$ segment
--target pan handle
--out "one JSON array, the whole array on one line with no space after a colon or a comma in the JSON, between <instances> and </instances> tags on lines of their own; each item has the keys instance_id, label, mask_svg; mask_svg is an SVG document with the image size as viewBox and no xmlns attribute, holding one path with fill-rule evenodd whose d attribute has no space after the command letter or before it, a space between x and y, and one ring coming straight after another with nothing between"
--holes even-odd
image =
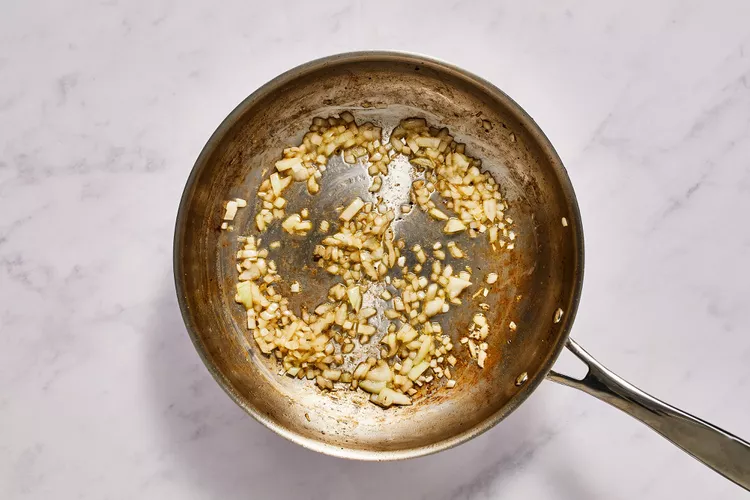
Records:
<instances>
[{"instance_id":1,"label":"pan handle","mask_svg":"<svg viewBox=\"0 0 750 500\"><path fill-rule=\"evenodd\" d=\"M588 366L588 371L585 377L580 380L552 371L546 377L551 380L583 391L621 410L644 423L683 450L706 465L742 487L750 491L750 444L738 437L713 425L665 403L640 390L603 366L572 339L568 339L566 347Z\"/></svg>"}]
</instances>

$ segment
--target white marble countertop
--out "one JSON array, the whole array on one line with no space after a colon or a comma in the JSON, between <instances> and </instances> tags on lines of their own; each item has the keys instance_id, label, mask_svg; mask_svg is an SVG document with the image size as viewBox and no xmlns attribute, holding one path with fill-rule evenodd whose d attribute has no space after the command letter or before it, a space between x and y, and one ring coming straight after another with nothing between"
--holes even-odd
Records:
<instances>
[{"instance_id":1,"label":"white marble countertop","mask_svg":"<svg viewBox=\"0 0 750 500\"><path fill-rule=\"evenodd\" d=\"M489 79L514 97L541 125L565 161L578 194L586 232L587 265L584 292L573 336L606 365L651 393L746 438L750 437L750 222L750 2L594 2L549 0L541 2L359 2L353 5L316 2L34 1L4 2L0 22L0 496L7 499L302 499L369 498L440 499L740 499L747 494L624 414L575 390L546 382L519 410L490 432L458 448L429 457L397 463L369 464L324 457L285 441L246 416L213 381L190 344L176 305L171 268L171 243L177 203L192 164L211 132L235 105L266 80L306 60L342 51L388 48L420 52L453 62Z\"/></svg>"}]
</instances>

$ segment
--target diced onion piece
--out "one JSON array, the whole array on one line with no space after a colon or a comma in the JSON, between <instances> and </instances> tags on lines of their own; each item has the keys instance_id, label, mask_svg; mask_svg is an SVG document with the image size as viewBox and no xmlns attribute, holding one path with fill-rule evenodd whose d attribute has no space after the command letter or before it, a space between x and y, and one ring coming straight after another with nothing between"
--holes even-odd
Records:
<instances>
[{"instance_id":1,"label":"diced onion piece","mask_svg":"<svg viewBox=\"0 0 750 500\"><path fill-rule=\"evenodd\" d=\"M340 214L339 218L345 221L349 221L364 207L365 203L362 199L358 197L353 200L345 210Z\"/></svg>"},{"instance_id":2,"label":"diced onion piece","mask_svg":"<svg viewBox=\"0 0 750 500\"><path fill-rule=\"evenodd\" d=\"M235 201L228 201L226 204L226 210L223 219L226 221L231 221L235 218L237 211L238 207L238 203Z\"/></svg>"},{"instance_id":3,"label":"diced onion piece","mask_svg":"<svg viewBox=\"0 0 750 500\"><path fill-rule=\"evenodd\" d=\"M373 316L377 313L376 309L372 307L364 307L366 308L362 308L359 312L359 317L363 319L367 319Z\"/></svg>"},{"instance_id":4,"label":"diced onion piece","mask_svg":"<svg viewBox=\"0 0 750 500\"><path fill-rule=\"evenodd\" d=\"M418 333L409 323L404 323L401 327L397 333L397 339L404 343L408 343L415 339L418 335Z\"/></svg>"},{"instance_id":5,"label":"diced onion piece","mask_svg":"<svg viewBox=\"0 0 750 500\"><path fill-rule=\"evenodd\" d=\"M301 220L300 214L291 214L282 224L282 228L288 232L293 232L296 226Z\"/></svg>"},{"instance_id":6,"label":"diced onion piece","mask_svg":"<svg viewBox=\"0 0 750 500\"><path fill-rule=\"evenodd\" d=\"M452 257L459 259L465 257L465 255L461 249L459 248L455 242L451 241L447 245L449 252L450 253Z\"/></svg>"},{"instance_id":7,"label":"diced onion piece","mask_svg":"<svg viewBox=\"0 0 750 500\"><path fill-rule=\"evenodd\" d=\"M484 368L485 361L487 357L487 353L485 350L481 350L478 352L477 359L477 363L480 368Z\"/></svg>"},{"instance_id":8,"label":"diced onion piece","mask_svg":"<svg viewBox=\"0 0 750 500\"><path fill-rule=\"evenodd\" d=\"M343 325L346 320L347 316L347 303L343 302L339 304L336 310L334 318L334 322L338 325Z\"/></svg>"},{"instance_id":9,"label":"diced onion piece","mask_svg":"<svg viewBox=\"0 0 750 500\"><path fill-rule=\"evenodd\" d=\"M558 308L555 312L554 317L553 319L554 323L558 323L561 319L563 315L563 310L560 308Z\"/></svg>"},{"instance_id":10,"label":"diced onion piece","mask_svg":"<svg viewBox=\"0 0 750 500\"><path fill-rule=\"evenodd\" d=\"M335 300L339 300L343 299L346 294L346 287L342 283L338 283L330 288L329 291L330 296L334 298Z\"/></svg>"},{"instance_id":11,"label":"diced onion piece","mask_svg":"<svg viewBox=\"0 0 750 500\"><path fill-rule=\"evenodd\" d=\"M440 139L436 137L418 137L416 140L416 144L420 147L437 149L440 145Z\"/></svg>"},{"instance_id":12,"label":"diced onion piece","mask_svg":"<svg viewBox=\"0 0 750 500\"><path fill-rule=\"evenodd\" d=\"M356 368L352 375L353 380L354 379L360 379L364 377L370 368L370 365L365 362L361 362Z\"/></svg>"},{"instance_id":13,"label":"diced onion piece","mask_svg":"<svg viewBox=\"0 0 750 500\"><path fill-rule=\"evenodd\" d=\"M429 363L427 361L423 361L413 367L408 373L408 378L413 381L417 380L429 367Z\"/></svg>"},{"instance_id":14,"label":"diced onion piece","mask_svg":"<svg viewBox=\"0 0 750 500\"><path fill-rule=\"evenodd\" d=\"M454 234L465 230L467 228L462 221L458 219L454 218L450 218L447 222L443 230L444 233L449 234Z\"/></svg>"},{"instance_id":15,"label":"diced onion piece","mask_svg":"<svg viewBox=\"0 0 750 500\"><path fill-rule=\"evenodd\" d=\"M267 226L265 222L265 217L264 219L263 214L258 213L255 218L257 229L261 232L265 231L265 230Z\"/></svg>"},{"instance_id":16,"label":"diced onion piece","mask_svg":"<svg viewBox=\"0 0 750 500\"><path fill-rule=\"evenodd\" d=\"M380 382L389 382L393 379L393 375L390 368L386 363L381 361L380 364L372 368L367 372L366 379L371 381Z\"/></svg>"},{"instance_id":17,"label":"diced onion piece","mask_svg":"<svg viewBox=\"0 0 750 500\"><path fill-rule=\"evenodd\" d=\"M342 374L341 370L334 370L330 369L328 370L324 370L323 373L323 377L329 380L334 381L338 381Z\"/></svg>"},{"instance_id":18,"label":"diced onion piece","mask_svg":"<svg viewBox=\"0 0 750 500\"><path fill-rule=\"evenodd\" d=\"M374 326L363 323L359 323L358 327L357 328L357 333L361 335L365 335L370 336L374 335L377 331L376 327Z\"/></svg>"},{"instance_id":19,"label":"diced onion piece","mask_svg":"<svg viewBox=\"0 0 750 500\"><path fill-rule=\"evenodd\" d=\"M293 166L302 166L302 159L299 157L294 157L280 160L275 163L275 166L278 171L282 172L293 168Z\"/></svg>"},{"instance_id":20,"label":"diced onion piece","mask_svg":"<svg viewBox=\"0 0 750 500\"><path fill-rule=\"evenodd\" d=\"M447 220L450 218L444 213L437 208L433 208L428 211L428 214L437 220Z\"/></svg>"},{"instance_id":21,"label":"diced onion piece","mask_svg":"<svg viewBox=\"0 0 750 500\"><path fill-rule=\"evenodd\" d=\"M399 317L400 317L400 313L397 311L393 309L389 309L385 310L384 315L389 319L395 319Z\"/></svg>"},{"instance_id":22,"label":"diced onion piece","mask_svg":"<svg viewBox=\"0 0 750 500\"><path fill-rule=\"evenodd\" d=\"M358 385L364 390L373 394L379 394L386 386L386 382L378 381L366 380L361 380Z\"/></svg>"},{"instance_id":23,"label":"diced onion piece","mask_svg":"<svg viewBox=\"0 0 750 500\"><path fill-rule=\"evenodd\" d=\"M317 194L320 190L320 187L316 180L315 176L310 176L307 180L307 188L309 193L315 195L313 194Z\"/></svg>"},{"instance_id":24,"label":"diced onion piece","mask_svg":"<svg viewBox=\"0 0 750 500\"><path fill-rule=\"evenodd\" d=\"M243 281L236 285L237 293L236 301L243 304L247 309L253 309L252 286L251 282L247 281Z\"/></svg>"},{"instance_id":25,"label":"diced onion piece","mask_svg":"<svg viewBox=\"0 0 750 500\"><path fill-rule=\"evenodd\" d=\"M377 176L373 178L373 182L368 191L374 193L380 191L382 184L382 178L379 176Z\"/></svg>"},{"instance_id":26,"label":"diced onion piece","mask_svg":"<svg viewBox=\"0 0 750 500\"><path fill-rule=\"evenodd\" d=\"M360 291L359 286L355 285L348 288L346 292L350 304L356 313L360 310L362 297Z\"/></svg>"},{"instance_id":27,"label":"diced onion piece","mask_svg":"<svg viewBox=\"0 0 750 500\"><path fill-rule=\"evenodd\" d=\"M417 138L413 136L408 136L406 140L407 143L412 153L416 153L418 151L419 147L417 143Z\"/></svg>"},{"instance_id":28,"label":"diced onion piece","mask_svg":"<svg viewBox=\"0 0 750 500\"><path fill-rule=\"evenodd\" d=\"M425 252L421 248L415 252L415 256L417 260L420 264L424 264L425 263L427 258Z\"/></svg>"},{"instance_id":29,"label":"diced onion piece","mask_svg":"<svg viewBox=\"0 0 750 500\"><path fill-rule=\"evenodd\" d=\"M497 226L492 225L489 229L489 239L490 243L494 243L497 241L498 237L498 230ZM494 249L494 244L493 247Z\"/></svg>"},{"instance_id":30,"label":"diced onion piece","mask_svg":"<svg viewBox=\"0 0 750 500\"><path fill-rule=\"evenodd\" d=\"M487 321L485 316L484 315L480 313L476 313L473 318L473 323L474 323L480 327L485 326L487 325Z\"/></svg>"},{"instance_id":31,"label":"diced onion piece","mask_svg":"<svg viewBox=\"0 0 750 500\"><path fill-rule=\"evenodd\" d=\"M404 405L411 405L412 403L411 399L406 395L402 393L398 392L386 387L378 394L377 402L382 404L385 406L390 406L391 404Z\"/></svg>"},{"instance_id":32,"label":"diced onion piece","mask_svg":"<svg viewBox=\"0 0 750 500\"><path fill-rule=\"evenodd\" d=\"M305 181L309 177L309 173L306 167L305 167L301 163L297 164L293 164L291 167L292 172L292 176L295 181Z\"/></svg>"},{"instance_id":33,"label":"diced onion piece","mask_svg":"<svg viewBox=\"0 0 750 500\"><path fill-rule=\"evenodd\" d=\"M271 186L275 196L280 196L283 192L286 187L291 183L292 178L287 176L288 177L280 177L278 173L274 172L270 177Z\"/></svg>"},{"instance_id":34,"label":"diced onion piece","mask_svg":"<svg viewBox=\"0 0 750 500\"><path fill-rule=\"evenodd\" d=\"M497 204L495 198L489 198L491 199L484 200L483 203L484 212L486 216L490 222L494 222L497 212Z\"/></svg>"},{"instance_id":35,"label":"diced onion piece","mask_svg":"<svg viewBox=\"0 0 750 500\"><path fill-rule=\"evenodd\" d=\"M492 284L496 282L498 278L498 277L497 273L490 273L486 276L486 280L485 280L487 284Z\"/></svg>"},{"instance_id":36,"label":"diced onion piece","mask_svg":"<svg viewBox=\"0 0 750 500\"><path fill-rule=\"evenodd\" d=\"M430 350L433 346L433 341L431 336L425 335L422 341L421 345L414 362L418 364L421 363L424 358L428 355Z\"/></svg>"},{"instance_id":37,"label":"diced onion piece","mask_svg":"<svg viewBox=\"0 0 750 500\"><path fill-rule=\"evenodd\" d=\"M289 216L282 224L282 228L287 232L292 234L295 232L298 225L301 221L300 215L295 213Z\"/></svg>"},{"instance_id":38,"label":"diced onion piece","mask_svg":"<svg viewBox=\"0 0 750 500\"><path fill-rule=\"evenodd\" d=\"M426 303L423 310L424 314L429 318L441 312L442 312L443 306L445 302L443 298L439 297L435 297L435 298Z\"/></svg>"},{"instance_id":39,"label":"diced onion piece","mask_svg":"<svg viewBox=\"0 0 750 500\"><path fill-rule=\"evenodd\" d=\"M446 290L450 298L457 298L461 292L472 284L470 281L454 276L450 276L448 279L448 283L446 286Z\"/></svg>"}]
</instances>

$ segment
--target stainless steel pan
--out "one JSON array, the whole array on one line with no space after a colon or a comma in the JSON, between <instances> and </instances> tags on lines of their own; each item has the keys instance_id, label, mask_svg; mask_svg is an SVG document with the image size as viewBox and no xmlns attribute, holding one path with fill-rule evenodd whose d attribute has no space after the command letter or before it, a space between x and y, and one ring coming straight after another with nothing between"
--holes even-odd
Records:
<instances>
[{"instance_id":1,"label":"stainless steel pan","mask_svg":"<svg viewBox=\"0 0 750 500\"><path fill-rule=\"evenodd\" d=\"M538 126L514 101L490 83L451 65L420 56L387 52L365 52L337 55L302 65L276 78L252 94L228 116L206 144L191 173L180 204L174 241L174 268L177 293L184 320L196 348L211 373L235 402L267 427L308 448L336 456L369 460L392 460L419 456L449 448L484 432L510 414L545 378L583 390L634 416L690 454L743 487L750 488L750 446L745 441L643 393L600 365L569 337L581 291L583 274L583 232L575 194L560 159ZM259 353L244 327L244 310L234 302L236 236L252 233L253 202L235 219L235 232L219 231L222 201L234 197L253 199L263 170L274 163L284 147L298 142L314 116L326 116L351 109L359 120L372 120L388 127L409 116L425 117L431 125L446 126L502 185L520 236L514 252L495 253L477 242L470 247L472 268L501 275L503 293L492 297L490 359L484 371L467 363L467 355L460 356L458 386L454 389L437 388L416 400L413 406L384 409L368 403L364 395L349 391L322 392L313 384L277 375L274 362ZM367 195L368 177L359 169L337 169L334 164L324 176L321 193L308 201L306 192L297 193L295 201L317 207L312 214L323 213L358 195ZM278 263L290 278L302 280L305 294L298 300L313 306L323 299L334 279L302 269L311 258L312 241L287 248ZM396 221L396 231L413 243L431 243L441 236L417 209ZM581 381L550 371L557 357L566 346L590 368ZM395 166L382 194L394 200L408 195L408 177L400 178L404 171ZM458 310L442 325L457 341L468 321L470 312ZM506 328L510 317L520 326L515 333ZM560 322L552 321L558 308L565 311Z\"/></svg>"}]
</instances>

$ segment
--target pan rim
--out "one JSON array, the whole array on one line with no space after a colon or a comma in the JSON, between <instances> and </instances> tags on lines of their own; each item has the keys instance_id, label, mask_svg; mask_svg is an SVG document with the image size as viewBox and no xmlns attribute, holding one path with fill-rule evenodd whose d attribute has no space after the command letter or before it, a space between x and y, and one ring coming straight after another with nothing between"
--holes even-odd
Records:
<instances>
[{"instance_id":1,"label":"pan rim","mask_svg":"<svg viewBox=\"0 0 750 500\"><path fill-rule=\"evenodd\" d=\"M335 457L368 461L388 461L420 457L454 447L486 432L517 409L547 376L566 343L573 325L582 293L584 269L584 240L580 211L572 184L562 161L548 138L529 114L515 101L492 83L462 68L433 57L402 51L372 50L340 53L316 59L297 66L270 80L252 93L236 106L218 126L202 149L191 170L180 198L173 237L173 271L177 298L182 318L191 340L203 363L216 381L235 403L264 426L291 441L311 450ZM184 271L180 260L189 202L199 174L206 162L225 135L244 113L258 101L286 83L327 66L362 61L425 63L440 70L455 73L480 88L514 112L519 120L532 134L541 149L548 157L561 185L572 218L569 222L573 230L576 260L572 293L562 326L562 332L556 344L550 351L548 360L539 371L509 403L478 424L448 438L419 447L385 451L340 447L307 437L273 421L254 407L237 392L229 380L209 358L192 319L182 276Z\"/></svg>"}]
</instances>

